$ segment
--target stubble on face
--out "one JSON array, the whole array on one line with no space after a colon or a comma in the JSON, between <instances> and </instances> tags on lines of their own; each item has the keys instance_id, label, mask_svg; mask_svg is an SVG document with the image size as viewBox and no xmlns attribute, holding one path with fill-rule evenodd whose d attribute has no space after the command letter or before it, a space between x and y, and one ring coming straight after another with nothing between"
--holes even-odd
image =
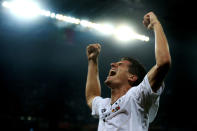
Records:
<instances>
[{"instance_id":1,"label":"stubble on face","mask_svg":"<svg viewBox=\"0 0 197 131\"><path fill-rule=\"evenodd\" d=\"M127 81L127 78L126 73L128 73L128 64L130 64L130 62L126 61L121 61L113 64L117 65L115 66L110 65L112 66L109 72L108 76L105 81L104 83L110 88L115 87L113 86L118 86L120 83L120 85L125 81Z\"/></svg>"}]
</instances>

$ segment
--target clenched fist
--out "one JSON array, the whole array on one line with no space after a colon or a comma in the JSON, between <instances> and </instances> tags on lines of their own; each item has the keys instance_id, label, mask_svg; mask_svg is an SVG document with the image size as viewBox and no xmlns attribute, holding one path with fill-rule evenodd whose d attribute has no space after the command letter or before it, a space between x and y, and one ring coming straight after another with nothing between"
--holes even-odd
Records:
<instances>
[{"instance_id":1,"label":"clenched fist","mask_svg":"<svg viewBox=\"0 0 197 131\"><path fill-rule=\"evenodd\" d=\"M147 13L144 17L143 23L146 28L150 29L154 29L155 24L158 24L159 22L156 16L153 12L148 12L150 13Z\"/></svg>"},{"instance_id":2,"label":"clenched fist","mask_svg":"<svg viewBox=\"0 0 197 131\"><path fill-rule=\"evenodd\" d=\"M87 53L88 60L94 60L95 61L98 57L98 56L100 53L101 48L100 44L91 44L87 46L86 54Z\"/></svg>"}]
</instances>

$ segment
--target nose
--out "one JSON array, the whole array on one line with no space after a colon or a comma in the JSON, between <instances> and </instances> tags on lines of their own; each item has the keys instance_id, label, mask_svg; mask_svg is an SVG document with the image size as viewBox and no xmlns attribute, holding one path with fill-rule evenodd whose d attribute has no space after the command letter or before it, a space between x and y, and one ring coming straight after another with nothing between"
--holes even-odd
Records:
<instances>
[{"instance_id":1,"label":"nose","mask_svg":"<svg viewBox=\"0 0 197 131\"><path fill-rule=\"evenodd\" d=\"M117 67L117 63L111 63L111 68L113 68Z\"/></svg>"}]
</instances>

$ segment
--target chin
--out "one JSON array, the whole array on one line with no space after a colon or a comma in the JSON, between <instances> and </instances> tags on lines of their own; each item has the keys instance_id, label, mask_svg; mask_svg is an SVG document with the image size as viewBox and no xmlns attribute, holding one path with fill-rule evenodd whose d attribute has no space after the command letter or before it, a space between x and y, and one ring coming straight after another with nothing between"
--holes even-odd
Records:
<instances>
[{"instance_id":1,"label":"chin","mask_svg":"<svg viewBox=\"0 0 197 131\"><path fill-rule=\"evenodd\" d=\"M110 87L111 83L111 81L107 79L103 82L109 87Z\"/></svg>"}]
</instances>

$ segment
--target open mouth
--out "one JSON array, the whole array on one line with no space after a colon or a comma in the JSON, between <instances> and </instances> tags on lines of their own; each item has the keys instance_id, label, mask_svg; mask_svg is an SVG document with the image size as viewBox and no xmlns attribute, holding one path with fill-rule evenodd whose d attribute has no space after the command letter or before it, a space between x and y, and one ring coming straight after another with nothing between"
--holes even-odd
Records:
<instances>
[{"instance_id":1,"label":"open mouth","mask_svg":"<svg viewBox=\"0 0 197 131\"><path fill-rule=\"evenodd\" d=\"M109 74L109 76L113 76L116 75L116 71L115 70L111 70Z\"/></svg>"}]
</instances>

